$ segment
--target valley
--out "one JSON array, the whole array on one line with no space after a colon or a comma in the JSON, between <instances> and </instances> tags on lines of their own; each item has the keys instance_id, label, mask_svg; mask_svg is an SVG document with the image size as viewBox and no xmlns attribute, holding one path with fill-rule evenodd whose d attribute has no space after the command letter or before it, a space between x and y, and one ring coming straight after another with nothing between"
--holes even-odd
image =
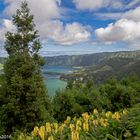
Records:
<instances>
[{"instance_id":1,"label":"valley","mask_svg":"<svg viewBox=\"0 0 140 140\"><path fill-rule=\"evenodd\" d=\"M140 51L134 51L130 52L120 52L104 53L92 54L73 56L63 56L51 57L45 58L46 60L46 64L49 65L59 65L64 66L78 67L81 69L73 71L73 73L61 74L61 77L59 77L63 80L78 80L83 81L89 77L93 79L97 83L102 83L112 77L117 77L115 78L120 79L124 76L131 75L138 75L140 78Z\"/></svg>"},{"instance_id":2,"label":"valley","mask_svg":"<svg viewBox=\"0 0 140 140\"><path fill-rule=\"evenodd\" d=\"M66 85L67 85L67 81L78 81L82 82L86 81L87 78L91 78L98 84L104 83L104 82L112 77L117 77L115 78L120 79L125 76L130 75L134 75L136 74L139 78L140 76L140 51L133 51L129 52L109 52L93 54L79 55L67 56L61 56L45 57L45 64L42 68L43 75L45 84L47 85L49 95L52 97L54 96L56 91L59 90L65 89ZM5 60L4 58L0 58L0 70L2 73L3 65L3 64Z\"/></svg>"}]
</instances>

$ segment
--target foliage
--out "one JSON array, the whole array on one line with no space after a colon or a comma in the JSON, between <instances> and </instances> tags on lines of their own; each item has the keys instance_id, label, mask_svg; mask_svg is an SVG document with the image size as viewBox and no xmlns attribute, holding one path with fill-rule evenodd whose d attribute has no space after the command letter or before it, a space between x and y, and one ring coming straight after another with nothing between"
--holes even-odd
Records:
<instances>
[{"instance_id":1,"label":"foliage","mask_svg":"<svg viewBox=\"0 0 140 140\"><path fill-rule=\"evenodd\" d=\"M59 91L56 95L53 100L54 108L54 118L58 120L58 121L62 121L68 116L78 116L84 112L89 112L93 109L91 108L97 108L100 112L103 108L105 110L118 111L123 108L127 108L131 107L135 104L139 103L140 101L140 80L134 76L130 77L123 78L120 82L115 78L113 78L101 85L95 85L95 83L90 79L86 81L82 82L78 81L68 82L68 85L65 91Z\"/></svg>"},{"instance_id":2,"label":"foliage","mask_svg":"<svg viewBox=\"0 0 140 140\"><path fill-rule=\"evenodd\" d=\"M54 118L59 121L63 121L67 116L73 116L71 117L77 116L77 117L81 115L84 112L91 112L93 108L97 108L98 110L102 110L102 105L103 107L105 103L106 105L107 99L100 95L100 93L97 87L93 85L93 81L91 80L90 80L85 83L78 83L80 82L73 84L69 83L66 90L64 91L59 91L55 96L52 103L54 106Z\"/></svg>"},{"instance_id":3,"label":"foliage","mask_svg":"<svg viewBox=\"0 0 140 140\"><path fill-rule=\"evenodd\" d=\"M103 112L99 113L95 108L92 113L88 114L89 113L83 113L79 118L73 117L75 118L71 118L69 115L67 118L63 123L58 123L56 122L52 123L48 122L44 125L39 127L34 127L33 131L29 134L20 133L18 136L18 140L25 140L29 139L40 140L38 139L45 140L59 140L57 139L66 140L108 140L106 139L115 140L121 140L136 139L140 139L139 128L140 130L139 123L135 124L140 121L139 110L140 105L128 110L125 109L119 112L117 112L113 113L109 111L107 112ZM137 117L136 113L137 114L139 115Z\"/></svg>"},{"instance_id":4,"label":"foliage","mask_svg":"<svg viewBox=\"0 0 140 140\"><path fill-rule=\"evenodd\" d=\"M137 97L140 97L139 93L137 92L135 88L132 87L134 86L128 85L124 85L122 81L122 83L119 82L115 79L110 79L110 80L103 85L102 85L100 89L101 95L108 98L110 102L110 104L109 108L106 108L106 109L114 111L120 110L121 108L125 108L132 107L132 105L137 103L137 99L140 99ZM125 79L124 80L125 82Z\"/></svg>"},{"instance_id":5,"label":"foliage","mask_svg":"<svg viewBox=\"0 0 140 140\"><path fill-rule=\"evenodd\" d=\"M127 74L133 72L132 67L139 74L139 57L140 51L136 52L135 63L132 63L133 57L129 56L129 52L125 54L121 52L122 58L119 53L114 53L107 56L107 54L103 52L101 59L99 54L95 54L94 60L92 55L80 56L80 60L78 62L78 56L71 56L70 65L74 65L72 61L77 61L78 65L87 65L96 64L96 59L100 65L86 69L81 69L80 73L74 73L73 76L68 83L66 90L62 91L58 91L51 104L47 95L47 92L43 80L40 68L44 63L42 58L39 55L39 51L41 47L38 37L38 32L35 28L35 25L33 21L33 15L31 15L26 2L22 2L21 8L13 17L13 23L17 28L16 33L7 32L6 37L5 48L9 56L4 63L4 74L0 75L0 134L12 134L14 135L13 139L25 140L34 139L32 140L46 139L51 140L55 139L68 140L105 140L103 139L119 140L140 139L140 114L139 116L140 108L140 85L140 81L136 76L124 78L120 81L115 78L110 79L101 85L95 84L92 78L94 77L101 82L104 79L108 78L113 75L120 76L125 73ZM123 108L127 108L128 111L125 110L121 111ZM65 63L69 60L63 59ZM99 80L98 78L94 75L99 75ZM93 108L97 108L92 112L91 114ZM46 125L40 126L46 122ZM65 56L60 57L65 59ZM132 108L133 105L137 105L136 106ZM32 133L29 132L33 129ZM1 70L2 65L0 65Z\"/></svg>"},{"instance_id":6,"label":"foliage","mask_svg":"<svg viewBox=\"0 0 140 140\"><path fill-rule=\"evenodd\" d=\"M129 109L129 117L128 115L126 123L127 129L128 130L130 131L132 135L140 137L140 122L139 124L140 120L140 112L139 114L140 110L140 104L138 104L133 107L134 108Z\"/></svg>"},{"instance_id":7,"label":"foliage","mask_svg":"<svg viewBox=\"0 0 140 140\"><path fill-rule=\"evenodd\" d=\"M38 32L35 28L35 25L33 21L33 15L30 15L30 11L26 2L22 2L21 9L18 9L16 15L13 16L13 23L16 28L16 32L12 33L7 31L6 37L5 48L9 56L4 64L4 68L3 81L1 87L1 93L0 98L1 96L0 107L1 105L0 112L0 134L9 134L17 130L22 130L26 129L28 131L32 129L34 124L38 124L45 120L49 116L48 111L49 101L46 92L46 88L43 82L43 79L41 74L40 67L43 63L43 59L39 55L39 51L41 47L38 37Z\"/></svg>"}]
</instances>

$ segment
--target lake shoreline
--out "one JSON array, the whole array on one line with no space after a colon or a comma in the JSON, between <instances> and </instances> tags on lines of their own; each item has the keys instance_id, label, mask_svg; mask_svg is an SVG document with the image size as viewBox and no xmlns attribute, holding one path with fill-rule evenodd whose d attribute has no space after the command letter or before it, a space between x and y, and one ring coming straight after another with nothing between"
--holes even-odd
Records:
<instances>
[{"instance_id":1,"label":"lake shoreline","mask_svg":"<svg viewBox=\"0 0 140 140\"><path fill-rule=\"evenodd\" d=\"M45 83L47 87L49 96L52 97L54 97L57 91L62 90L64 90L66 88L67 84L67 80L61 79L61 76L64 74L69 74L73 73L75 69L73 67L61 66L48 66L44 68L42 69L44 70L42 70Z\"/></svg>"}]
</instances>

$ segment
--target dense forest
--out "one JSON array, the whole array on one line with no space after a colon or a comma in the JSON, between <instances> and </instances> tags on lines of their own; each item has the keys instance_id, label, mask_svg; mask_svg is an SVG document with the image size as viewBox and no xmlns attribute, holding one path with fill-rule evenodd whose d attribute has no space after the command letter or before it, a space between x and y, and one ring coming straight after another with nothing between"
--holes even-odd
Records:
<instances>
[{"instance_id":1,"label":"dense forest","mask_svg":"<svg viewBox=\"0 0 140 140\"><path fill-rule=\"evenodd\" d=\"M106 53L78 56L60 56L61 60L54 61L58 58L48 58L46 65L57 63L58 65L65 64L76 66L87 66L70 75L62 75L62 78L68 81L66 89L58 91L57 92L54 98L50 99L47 93L47 89L43 82L43 78L41 69L44 64L43 58L38 54L41 47L38 32L35 28L35 25L33 21L33 15L30 15L30 11L26 2L23 2L21 7L13 17L13 24L18 28L16 33L7 32L6 39L4 47L8 54L8 57L0 61L1 64L0 67L2 71L0 75L0 139L23 140L140 140L140 74L139 76L140 66L139 51L129 52Z\"/></svg>"}]
</instances>

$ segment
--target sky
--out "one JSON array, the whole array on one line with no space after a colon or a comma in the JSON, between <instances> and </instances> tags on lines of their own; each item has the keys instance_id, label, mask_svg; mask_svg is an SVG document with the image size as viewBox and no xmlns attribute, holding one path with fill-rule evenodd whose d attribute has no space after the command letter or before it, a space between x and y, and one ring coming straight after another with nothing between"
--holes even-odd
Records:
<instances>
[{"instance_id":1,"label":"sky","mask_svg":"<svg viewBox=\"0 0 140 140\"><path fill-rule=\"evenodd\" d=\"M37 30L39 31L42 48L40 52L43 55L54 55L73 54L96 53L101 52L124 51L136 50L140 49L140 0L27 0L31 12L34 16L34 20L36 25ZM0 56L6 55L3 46L5 39L5 34L8 30L12 32L16 29L12 23L12 15L15 14L17 8L21 8L20 7L22 0L0 0Z\"/></svg>"}]
</instances>

